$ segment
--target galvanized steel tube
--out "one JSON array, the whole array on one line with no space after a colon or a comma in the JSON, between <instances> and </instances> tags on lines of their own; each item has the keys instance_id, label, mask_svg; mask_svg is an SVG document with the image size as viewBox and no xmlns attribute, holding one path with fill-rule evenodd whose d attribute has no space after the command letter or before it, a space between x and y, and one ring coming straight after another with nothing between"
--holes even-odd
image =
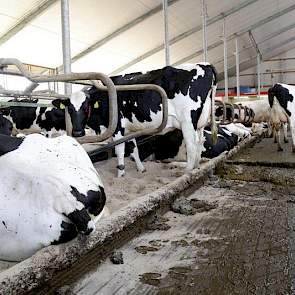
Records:
<instances>
[{"instance_id":1,"label":"galvanized steel tube","mask_svg":"<svg viewBox=\"0 0 295 295\"><path fill-rule=\"evenodd\" d=\"M165 62L166 66L170 65L170 56L169 39L169 32L168 7L168 0L162 0L163 10L164 29L164 38L165 56Z\"/></svg>"},{"instance_id":2,"label":"galvanized steel tube","mask_svg":"<svg viewBox=\"0 0 295 295\"><path fill-rule=\"evenodd\" d=\"M237 93L237 97L240 98L240 78L239 61L239 52L238 37L236 37L235 42L235 47L236 49L235 53L236 61L236 81Z\"/></svg>"},{"instance_id":3,"label":"galvanized steel tube","mask_svg":"<svg viewBox=\"0 0 295 295\"><path fill-rule=\"evenodd\" d=\"M261 55L257 54L257 93L259 98L260 98L261 92L261 80L260 65L260 56Z\"/></svg>"},{"instance_id":4,"label":"galvanized steel tube","mask_svg":"<svg viewBox=\"0 0 295 295\"><path fill-rule=\"evenodd\" d=\"M223 35L224 53L224 87L225 93L224 98L227 103L228 100L228 73L227 56L227 47L226 30L226 21L224 17L223 24Z\"/></svg>"},{"instance_id":5,"label":"galvanized steel tube","mask_svg":"<svg viewBox=\"0 0 295 295\"><path fill-rule=\"evenodd\" d=\"M63 70L65 74L71 73L71 59L70 38L70 31L69 10L69 1L67 0L61 0L61 12L62 34L62 38L63 60ZM72 130L72 126L70 117L68 113L68 109L66 107L65 112L65 117L67 134L70 135ZM65 83L65 94L70 95L72 91L72 89L71 84L67 83Z\"/></svg>"},{"instance_id":6,"label":"galvanized steel tube","mask_svg":"<svg viewBox=\"0 0 295 295\"><path fill-rule=\"evenodd\" d=\"M207 62L207 9L206 5L205 0L201 0L202 10L202 27L203 45L203 61Z\"/></svg>"}]
</instances>

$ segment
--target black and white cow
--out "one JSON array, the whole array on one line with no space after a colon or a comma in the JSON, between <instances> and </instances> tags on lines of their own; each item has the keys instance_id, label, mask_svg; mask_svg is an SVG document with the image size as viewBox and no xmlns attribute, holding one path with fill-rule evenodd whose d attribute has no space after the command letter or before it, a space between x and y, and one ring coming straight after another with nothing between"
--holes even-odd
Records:
<instances>
[{"instance_id":1,"label":"black and white cow","mask_svg":"<svg viewBox=\"0 0 295 295\"><path fill-rule=\"evenodd\" d=\"M57 133L61 135L66 133L65 118L65 113L64 109L57 108L51 107L33 107L15 106L11 106L13 107L2 108L1 113L9 120L13 123L14 130L18 133L28 134L35 133L40 133L41 131L47 135L45 136L51 137L52 135ZM38 99L33 100L25 99L19 100L15 99L11 102L33 103L37 103Z\"/></svg>"},{"instance_id":2,"label":"black and white cow","mask_svg":"<svg viewBox=\"0 0 295 295\"><path fill-rule=\"evenodd\" d=\"M277 137L278 147L278 152L283 150L281 143L280 136L280 130L283 124L284 130L284 134L288 133L287 132L287 124L289 123L293 145L292 143L292 151L295 152L295 103L294 99L295 95L295 86L284 84L280 83L276 84L268 90L268 96L269 104L271 108L270 113L270 123L274 134L275 142ZM285 143L286 141L286 134L285 136Z\"/></svg>"},{"instance_id":3,"label":"black and white cow","mask_svg":"<svg viewBox=\"0 0 295 295\"><path fill-rule=\"evenodd\" d=\"M94 230L96 221L103 212L106 199L103 185L98 174L85 151L73 138L65 136L54 138L47 138L39 134L32 134L22 138L0 135L0 184L1 189L0 200L0 260L19 261L30 256L43 247L66 242L76 237L79 232L87 235ZM96 216L91 219L91 215Z\"/></svg>"},{"instance_id":4,"label":"black and white cow","mask_svg":"<svg viewBox=\"0 0 295 295\"><path fill-rule=\"evenodd\" d=\"M215 68L211 65L207 63L199 63L197 64L185 65L178 68L168 66L162 69L156 70L142 74L138 73L112 77L114 84L120 85L143 84L148 83L161 86L166 92L168 97L168 122L166 128L176 128L182 130L187 149L187 164L186 169L191 170L199 165L203 143L203 130L209 121L212 102L214 100L217 84L217 80ZM159 126L162 118L162 110L161 99L158 93L148 90L144 91L126 91L118 92L118 104L119 116L118 125L113 137L114 141L129 133L148 128L155 128ZM108 127L108 119L109 109L107 92L100 91L93 87L85 93L81 92L73 94L71 98L63 102L68 108L71 116L73 128L73 136L83 136L86 124L98 133L104 128ZM118 177L123 176L125 172L124 159L124 151L125 143L118 145L115 148L118 159ZM132 156L135 160L139 171L144 171L144 167L139 159L135 139L134 142L135 148ZM57 107L61 102L60 100L56 100L52 102ZM211 120L215 125L215 119Z\"/></svg>"},{"instance_id":5,"label":"black and white cow","mask_svg":"<svg viewBox=\"0 0 295 295\"><path fill-rule=\"evenodd\" d=\"M0 134L9 135L11 135L13 130L13 124L0 113Z\"/></svg>"}]
</instances>

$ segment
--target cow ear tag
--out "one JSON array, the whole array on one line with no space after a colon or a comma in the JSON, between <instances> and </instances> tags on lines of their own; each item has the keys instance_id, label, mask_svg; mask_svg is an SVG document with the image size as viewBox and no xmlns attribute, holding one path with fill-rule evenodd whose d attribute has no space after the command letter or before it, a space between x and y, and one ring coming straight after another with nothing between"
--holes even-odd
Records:
<instances>
[{"instance_id":1,"label":"cow ear tag","mask_svg":"<svg viewBox=\"0 0 295 295\"><path fill-rule=\"evenodd\" d=\"M65 109L65 105L62 103L60 103L60 109Z\"/></svg>"},{"instance_id":2,"label":"cow ear tag","mask_svg":"<svg viewBox=\"0 0 295 295\"><path fill-rule=\"evenodd\" d=\"M97 102L95 102L94 107L94 108L98 109L96 108L99 108L99 103Z\"/></svg>"}]
</instances>

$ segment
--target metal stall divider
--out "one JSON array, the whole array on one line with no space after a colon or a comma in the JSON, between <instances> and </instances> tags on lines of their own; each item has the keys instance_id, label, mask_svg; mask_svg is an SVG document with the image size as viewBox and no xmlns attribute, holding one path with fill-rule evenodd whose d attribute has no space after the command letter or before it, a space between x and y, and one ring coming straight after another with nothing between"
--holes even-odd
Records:
<instances>
[{"instance_id":1,"label":"metal stall divider","mask_svg":"<svg viewBox=\"0 0 295 295\"><path fill-rule=\"evenodd\" d=\"M46 75L32 75L19 60L8 58L0 58L0 68L10 65L14 65L17 67L21 74L32 82L32 87L30 87L25 91L12 91L0 89L0 94L21 96L28 97L44 98L50 100L57 98L65 99L69 96L51 93L47 94L33 93L34 86L38 83L51 82L70 82L84 80L88 81L87 84L92 84L100 90L108 92L109 100L109 126L103 133L98 136L86 136L76 139L81 143L89 143L100 142L105 140L112 136L117 126L118 116L117 95L117 91L138 90L152 90L158 92L162 99L162 103L163 115L162 122L159 127L151 129L147 129L127 135L122 138L107 145L110 148L116 145L142 135L149 135L161 132L165 127L167 123L168 113L167 93L159 86L151 84L124 85L116 86L109 77L104 74L96 72L81 73L59 74L50 76ZM105 86L100 85L96 80L100 80Z\"/></svg>"}]
</instances>

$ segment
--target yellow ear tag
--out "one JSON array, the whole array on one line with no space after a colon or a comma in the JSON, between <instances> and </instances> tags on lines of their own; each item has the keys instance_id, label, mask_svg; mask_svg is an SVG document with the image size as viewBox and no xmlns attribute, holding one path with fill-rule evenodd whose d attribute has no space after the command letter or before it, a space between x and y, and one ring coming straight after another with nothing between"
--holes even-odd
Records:
<instances>
[{"instance_id":1,"label":"yellow ear tag","mask_svg":"<svg viewBox=\"0 0 295 295\"><path fill-rule=\"evenodd\" d=\"M60 103L60 109L65 109L65 105L62 103Z\"/></svg>"},{"instance_id":2,"label":"yellow ear tag","mask_svg":"<svg viewBox=\"0 0 295 295\"><path fill-rule=\"evenodd\" d=\"M94 108L97 108L95 109L99 108L99 103L97 101L94 105Z\"/></svg>"}]
</instances>

